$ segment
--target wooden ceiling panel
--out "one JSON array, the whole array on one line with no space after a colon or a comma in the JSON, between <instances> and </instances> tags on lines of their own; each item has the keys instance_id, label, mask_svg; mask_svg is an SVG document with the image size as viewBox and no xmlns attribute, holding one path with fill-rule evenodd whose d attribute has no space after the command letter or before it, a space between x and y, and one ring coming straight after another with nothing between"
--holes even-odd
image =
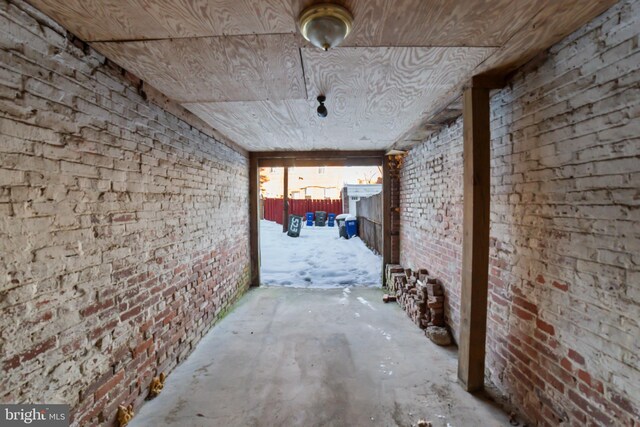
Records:
<instances>
[{"instance_id":1,"label":"wooden ceiling panel","mask_svg":"<svg viewBox=\"0 0 640 427\"><path fill-rule=\"evenodd\" d=\"M488 72L493 75L504 75L515 70L526 63L534 56L546 48L558 42L578 28L605 11L615 4L617 0L584 1L578 2L549 0L539 0L544 7L535 17L527 21L517 34L488 60L475 70L475 74Z\"/></svg>"},{"instance_id":2,"label":"wooden ceiling panel","mask_svg":"<svg viewBox=\"0 0 640 427\"><path fill-rule=\"evenodd\" d=\"M139 0L149 13L166 27L174 37L209 36L284 33L295 33L297 29L289 0Z\"/></svg>"},{"instance_id":3,"label":"wooden ceiling panel","mask_svg":"<svg viewBox=\"0 0 640 427\"><path fill-rule=\"evenodd\" d=\"M293 33L297 31L290 0L96 0L29 0L31 4L55 19L75 34L86 41L144 40L166 38L281 33Z\"/></svg>"},{"instance_id":4,"label":"wooden ceiling panel","mask_svg":"<svg viewBox=\"0 0 640 427\"><path fill-rule=\"evenodd\" d=\"M438 0L434 1L414 0L401 0L389 9L385 16L385 24L381 42L386 44L412 46L501 46L523 25L540 10L540 0L468 0L464 1Z\"/></svg>"},{"instance_id":5,"label":"wooden ceiling panel","mask_svg":"<svg viewBox=\"0 0 640 427\"><path fill-rule=\"evenodd\" d=\"M242 146L251 151L308 150L333 149L385 149L394 141L382 139L379 132L383 131L384 124L364 129L361 125L343 120L334 112L325 119L320 119L316 113L317 103L303 100L287 100L283 101L257 102L213 103L182 104L188 109L227 136L237 141L243 141Z\"/></svg>"},{"instance_id":6,"label":"wooden ceiling panel","mask_svg":"<svg viewBox=\"0 0 640 427\"><path fill-rule=\"evenodd\" d=\"M302 10L318 0L64 0L30 0L32 4L59 21L82 39L88 41L146 40L151 39L297 32L297 18ZM354 16L354 30L342 46L501 46L549 3L563 3L552 0L332 0L347 7Z\"/></svg>"},{"instance_id":7,"label":"wooden ceiling panel","mask_svg":"<svg viewBox=\"0 0 640 427\"><path fill-rule=\"evenodd\" d=\"M409 126L419 119L435 97L450 90L468 73L490 55L495 50L491 48L434 48L385 47L381 48L342 48L326 52L316 49L302 49L308 95L312 99L323 93L338 116L347 118L359 126L372 128L372 140L378 134L383 140L399 139Z\"/></svg>"},{"instance_id":8,"label":"wooden ceiling panel","mask_svg":"<svg viewBox=\"0 0 640 427\"><path fill-rule=\"evenodd\" d=\"M327 52L313 48L297 33L296 20L302 10L316 0L28 0L112 60L184 105L223 133L250 150L383 149L398 144L409 146L457 114L457 108L446 108L460 93L462 86L474 76L486 79L503 78L538 54L614 4L614 0L326 0L346 6L354 15L353 31L340 47ZM321 121L316 114L316 96L326 94L329 117Z\"/></svg>"},{"instance_id":9,"label":"wooden ceiling panel","mask_svg":"<svg viewBox=\"0 0 640 427\"><path fill-rule=\"evenodd\" d=\"M513 72L550 46L556 43L615 4L617 0L604 0L576 2L572 1L540 0L540 11L531 19L499 49L485 61L473 70L472 75L483 75L487 77L503 77ZM443 119L457 117L461 114L461 106L455 105L463 85L469 80L461 80L455 89L434 100L432 108L426 111L424 119L418 126L408 129L406 134L395 144L394 148L408 147L424 139L422 128L428 127L430 123L438 122Z\"/></svg>"},{"instance_id":10,"label":"wooden ceiling panel","mask_svg":"<svg viewBox=\"0 0 640 427\"><path fill-rule=\"evenodd\" d=\"M495 47L502 45L541 10L544 2L540 0L396 0L334 0L333 3L341 4L351 11L354 17L354 25L351 35L343 42L342 46L407 46L411 47L448 46L452 47L461 46ZM313 0L292 0L294 4L294 16L298 16L303 9L317 2Z\"/></svg>"},{"instance_id":11,"label":"wooden ceiling panel","mask_svg":"<svg viewBox=\"0 0 640 427\"><path fill-rule=\"evenodd\" d=\"M466 74L495 50L491 48L383 48L342 48L324 52L315 48L302 50L309 99L285 101L189 103L183 105L227 136L252 151L335 149L383 149L388 147L405 133L406 129L422 118L425 109L429 108L433 95L447 92ZM318 105L316 98L320 93L327 96L328 118L318 118L316 111Z\"/></svg>"},{"instance_id":12,"label":"wooden ceiling panel","mask_svg":"<svg viewBox=\"0 0 640 427\"><path fill-rule=\"evenodd\" d=\"M161 88L166 95L180 102L213 102L291 99L305 98L305 93L300 56L294 34L279 34L278 35L215 37L150 41L94 43L96 49L120 65L156 87Z\"/></svg>"},{"instance_id":13,"label":"wooden ceiling panel","mask_svg":"<svg viewBox=\"0 0 640 427\"><path fill-rule=\"evenodd\" d=\"M94 0L90 1L78 0L61 1L57 0L28 0L31 4L63 25L75 35L86 41L100 40L150 38L159 38L166 37L167 32L155 19L141 8L139 3L135 2L128 4L124 1L110 0L104 1Z\"/></svg>"},{"instance_id":14,"label":"wooden ceiling panel","mask_svg":"<svg viewBox=\"0 0 640 427\"><path fill-rule=\"evenodd\" d=\"M282 101L274 101L211 103L182 104L189 110L234 140L243 141L243 146L248 147L252 150L260 150L265 141L277 141L276 145L283 150L292 149L305 141L301 121L308 104L306 100L286 100Z\"/></svg>"}]
</instances>

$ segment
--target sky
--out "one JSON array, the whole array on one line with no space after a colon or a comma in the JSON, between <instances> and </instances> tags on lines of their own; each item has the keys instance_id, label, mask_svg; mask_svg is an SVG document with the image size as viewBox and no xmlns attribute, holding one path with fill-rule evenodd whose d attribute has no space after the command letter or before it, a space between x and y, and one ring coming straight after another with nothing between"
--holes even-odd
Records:
<instances>
[{"instance_id":1,"label":"sky","mask_svg":"<svg viewBox=\"0 0 640 427\"><path fill-rule=\"evenodd\" d=\"M327 195L333 198L339 198L339 192L345 184L352 184L365 183L360 181L368 180L374 184L377 178L381 176L381 172L379 167L371 166L353 166L351 167L300 167L290 168L289 173L289 188L290 192L303 187L312 186L333 187L334 191ZM283 168L264 168L265 174L269 177L269 181L263 185L266 197L281 197L283 192Z\"/></svg>"}]
</instances>

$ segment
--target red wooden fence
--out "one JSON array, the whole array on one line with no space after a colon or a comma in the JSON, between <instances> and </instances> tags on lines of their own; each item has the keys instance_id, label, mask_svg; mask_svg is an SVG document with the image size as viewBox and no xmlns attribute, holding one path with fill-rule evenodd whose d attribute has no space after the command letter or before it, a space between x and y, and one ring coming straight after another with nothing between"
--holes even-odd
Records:
<instances>
[{"instance_id":1,"label":"red wooden fence","mask_svg":"<svg viewBox=\"0 0 640 427\"><path fill-rule=\"evenodd\" d=\"M324 211L328 213L334 213L337 215L342 213L342 199L289 199L289 213L302 216L304 217L307 212ZM263 199L264 213L264 219L277 222L278 224L282 224L283 216L283 199L269 198Z\"/></svg>"}]
</instances>

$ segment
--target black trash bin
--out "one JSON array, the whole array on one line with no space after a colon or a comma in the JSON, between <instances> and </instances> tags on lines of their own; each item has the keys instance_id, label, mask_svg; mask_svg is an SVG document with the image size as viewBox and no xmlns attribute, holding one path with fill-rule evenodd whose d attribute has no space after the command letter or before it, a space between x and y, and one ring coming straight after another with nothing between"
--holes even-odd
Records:
<instances>
[{"instance_id":1,"label":"black trash bin","mask_svg":"<svg viewBox=\"0 0 640 427\"><path fill-rule=\"evenodd\" d=\"M349 237L347 233L346 224L346 218L349 217L349 214L341 214L336 216L335 220L339 231L339 237L343 237L346 239L350 238Z\"/></svg>"},{"instance_id":2,"label":"black trash bin","mask_svg":"<svg viewBox=\"0 0 640 427\"><path fill-rule=\"evenodd\" d=\"M291 237L299 237L302 226L303 221L303 217L298 215L289 215L288 230L287 235Z\"/></svg>"},{"instance_id":3,"label":"black trash bin","mask_svg":"<svg viewBox=\"0 0 640 427\"><path fill-rule=\"evenodd\" d=\"M316 211L315 214L315 225L318 226L326 226L327 212L323 211Z\"/></svg>"}]
</instances>

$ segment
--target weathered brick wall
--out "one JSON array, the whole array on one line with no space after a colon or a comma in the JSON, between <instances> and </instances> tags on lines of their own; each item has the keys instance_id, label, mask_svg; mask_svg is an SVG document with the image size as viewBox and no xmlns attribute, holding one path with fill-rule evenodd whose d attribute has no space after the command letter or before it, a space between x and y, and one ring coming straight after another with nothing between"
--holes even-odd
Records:
<instances>
[{"instance_id":1,"label":"weathered brick wall","mask_svg":"<svg viewBox=\"0 0 640 427\"><path fill-rule=\"evenodd\" d=\"M117 67L104 66L104 58L84 46L71 44L63 30L24 3L0 1L0 278L0 359L0 397L3 402L70 403L76 425L112 424L118 404L142 401L153 373L168 372L185 357L207 330L248 284L248 161L243 151L219 142L148 101Z\"/></svg>"},{"instance_id":2,"label":"weathered brick wall","mask_svg":"<svg viewBox=\"0 0 640 427\"><path fill-rule=\"evenodd\" d=\"M492 172L490 282L487 357L487 376L507 402L525 417L540 425L632 425L640 416L640 325L637 318L640 313L640 182L640 1L621 1L609 11L552 48L545 60L519 73L508 87L492 96ZM457 309L460 284L462 165L461 121L409 152L402 180L402 262L410 267L427 267L442 279L447 289L450 323L455 331L458 327Z\"/></svg>"},{"instance_id":3,"label":"weathered brick wall","mask_svg":"<svg viewBox=\"0 0 640 427\"><path fill-rule=\"evenodd\" d=\"M551 49L547 61L515 78L510 87L492 97L492 177L490 303L488 367L491 381L513 394L514 402L532 418L543 419L553 425L570 418L575 425L586 425L587 419L599 425L629 425L633 416L640 417L640 324L640 134L640 1L621 1L608 12Z\"/></svg>"},{"instance_id":4,"label":"weathered brick wall","mask_svg":"<svg viewBox=\"0 0 640 427\"><path fill-rule=\"evenodd\" d=\"M441 280L445 291L445 317L457 341L459 320L459 304L462 246L462 217L463 201L462 174L463 170L462 145L462 123L459 119L455 124L446 128L409 152L401 169L400 184L400 262L402 266L416 270L420 268L427 268L430 274Z\"/></svg>"}]
</instances>

